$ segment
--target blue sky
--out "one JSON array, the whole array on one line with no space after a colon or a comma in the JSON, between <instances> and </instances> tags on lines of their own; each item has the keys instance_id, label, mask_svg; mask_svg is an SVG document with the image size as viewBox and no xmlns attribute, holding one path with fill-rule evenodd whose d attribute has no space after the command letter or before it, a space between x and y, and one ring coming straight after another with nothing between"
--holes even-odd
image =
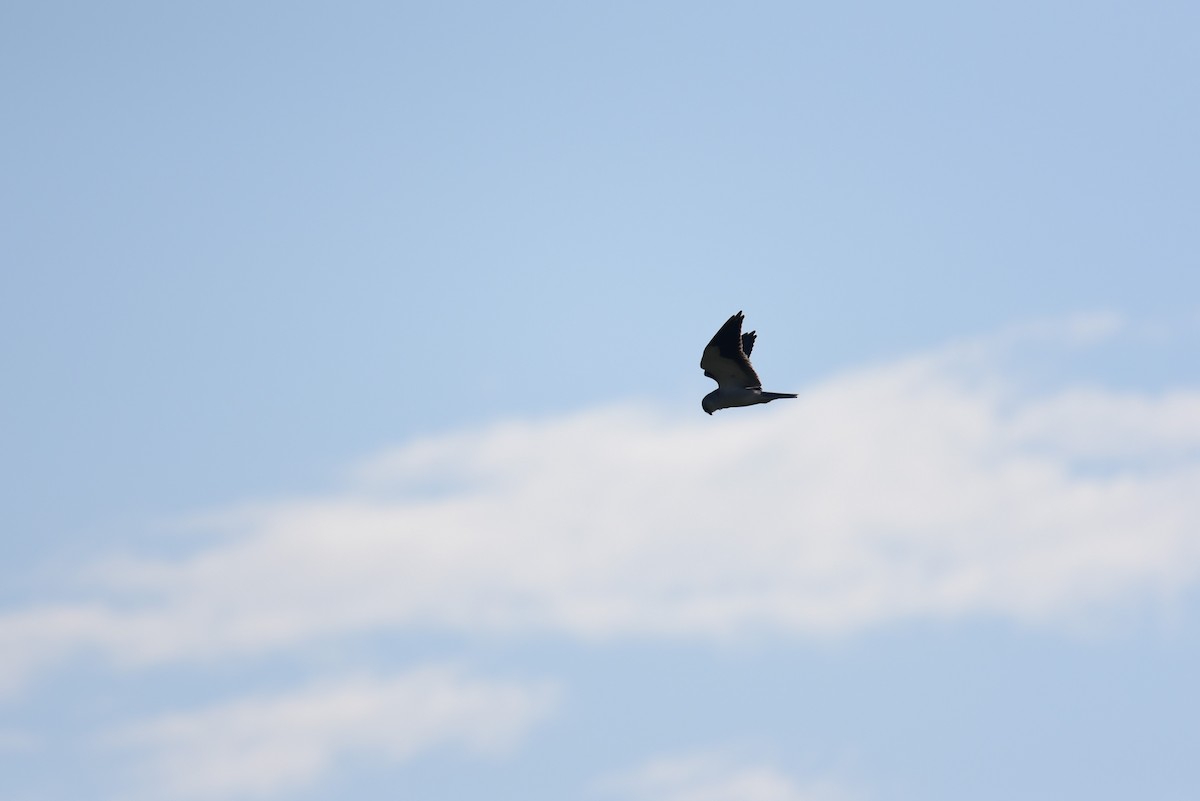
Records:
<instances>
[{"instance_id":1,"label":"blue sky","mask_svg":"<svg viewBox=\"0 0 1200 801\"><path fill-rule=\"evenodd\" d=\"M1198 10L1187 3L648 4L266 3L10 3L0 10L4 268L0 276L4 556L0 567L0 796L16 799L615 799L619 801L825 801L1191 798L1200 782L1190 746L1200 735L1200 359ZM760 335L753 360L769 389L799 392L798 400L704 416L700 349L738 308Z\"/></svg>"}]
</instances>

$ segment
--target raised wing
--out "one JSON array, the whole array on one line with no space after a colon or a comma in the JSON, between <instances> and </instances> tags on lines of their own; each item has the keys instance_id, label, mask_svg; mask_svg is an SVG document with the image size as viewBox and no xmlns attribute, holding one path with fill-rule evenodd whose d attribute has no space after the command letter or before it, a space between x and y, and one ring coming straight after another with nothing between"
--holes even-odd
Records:
<instances>
[{"instance_id":1,"label":"raised wing","mask_svg":"<svg viewBox=\"0 0 1200 801\"><path fill-rule=\"evenodd\" d=\"M761 383L747 356L748 350L753 347L756 335L753 331L743 336L741 330L744 314L740 311L728 319L704 350L700 364L706 376L715 380L721 388L761 388Z\"/></svg>"},{"instance_id":2,"label":"raised wing","mask_svg":"<svg viewBox=\"0 0 1200 801\"><path fill-rule=\"evenodd\" d=\"M746 357L750 356L757 337L755 330L741 335L742 349Z\"/></svg>"}]
</instances>

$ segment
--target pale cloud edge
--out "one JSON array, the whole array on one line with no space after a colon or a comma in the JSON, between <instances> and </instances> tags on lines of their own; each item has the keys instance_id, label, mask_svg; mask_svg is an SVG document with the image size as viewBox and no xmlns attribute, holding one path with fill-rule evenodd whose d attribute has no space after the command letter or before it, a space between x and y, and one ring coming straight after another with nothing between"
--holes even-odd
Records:
<instances>
[{"instance_id":1,"label":"pale cloud edge","mask_svg":"<svg viewBox=\"0 0 1200 801\"><path fill-rule=\"evenodd\" d=\"M648 760L633 770L604 778L594 784L591 797L621 801L860 801L864 796L851 790L845 781L826 777L818 779L800 779L760 760L749 759L736 753L737 749L714 749L706 751L670 755Z\"/></svg>"},{"instance_id":2,"label":"pale cloud edge","mask_svg":"<svg viewBox=\"0 0 1200 801\"><path fill-rule=\"evenodd\" d=\"M594 640L646 637L721 641L767 633L798 637L845 635L902 620L992 616L1040 626L1069 626L1116 606L1170 597L1195 585L1200 546L1200 390L1182 385L1152 394L1073 385L1042 394L1023 387L1001 365L1019 348L1076 347L1120 336L1125 322L1110 314L1021 327L897 361L843 373L806 389L795 402L697 420L633 403L536 421L513 421L416 441L365 461L353 485L320 497L243 505L198 517L221 535L183 558L124 558L90 566L78 601L19 608L0 617L1 688L16 692L37 669L91 650L123 669L283 650L330 638L388 630L433 630L515 636L533 633Z\"/></svg>"},{"instance_id":3,"label":"pale cloud edge","mask_svg":"<svg viewBox=\"0 0 1200 801\"><path fill-rule=\"evenodd\" d=\"M495 755L514 748L530 729L555 711L562 693L552 682L522 683L475 678L453 665L427 665L389 676L363 675L343 676L285 692L228 701L215 706L163 716L118 728L102 737L99 744L105 751L135 753L139 767L136 784L147 798L198 799L274 796L315 783L335 769L338 759L348 754L368 754L389 762L404 762L437 748L452 747L483 755Z\"/></svg>"}]
</instances>

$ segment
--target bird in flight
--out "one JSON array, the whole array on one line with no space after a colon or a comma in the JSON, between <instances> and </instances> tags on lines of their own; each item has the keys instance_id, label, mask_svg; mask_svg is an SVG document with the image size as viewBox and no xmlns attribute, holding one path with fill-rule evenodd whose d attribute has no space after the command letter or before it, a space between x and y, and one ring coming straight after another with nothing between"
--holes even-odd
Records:
<instances>
[{"instance_id":1,"label":"bird in flight","mask_svg":"<svg viewBox=\"0 0 1200 801\"><path fill-rule=\"evenodd\" d=\"M719 387L704 397L702 403L703 410L710 415L720 409L766 403L779 398L796 398L798 394L763 392L761 382L750 362L748 357L756 341L756 332L741 333L744 314L740 311L728 319L704 349L700 365L706 376L715 380Z\"/></svg>"}]
</instances>

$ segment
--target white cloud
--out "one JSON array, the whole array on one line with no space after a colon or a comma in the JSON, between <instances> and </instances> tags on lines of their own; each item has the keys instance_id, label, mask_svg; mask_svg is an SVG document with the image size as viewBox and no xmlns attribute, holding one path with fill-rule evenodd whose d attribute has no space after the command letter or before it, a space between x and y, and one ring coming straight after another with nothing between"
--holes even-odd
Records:
<instances>
[{"instance_id":1,"label":"white cloud","mask_svg":"<svg viewBox=\"0 0 1200 801\"><path fill-rule=\"evenodd\" d=\"M417 627L499 633L545 632L580 638L644 636L723 638L766 632L796 636L851 632L901 619L990 615L1048 625L1070 623L1154 595L1169 595L1195 582L1200 561L1200 392L1182 387L1158 394L1069 389L1042 396L1017 391L992 357L1028 332L833 377L795 400L756 409L670 417L634 406L589 411L548 421L511 423L414 442L371 459L359 469L353 488L324 497L249 506L206 516L223 537L186 558L116 560L93 569L101 583L88 603L27 609L0 619L0 645L18 656L6 667L8 684L82 645L97 648L117 664L134 665L269 650L356 632ZM1062 338L1094 337L1115 327L1104 320L1068 323Z\"/></svg>"},{"instance_id":2,"label":"white cloud","mask_svg":"<svg viewBox=\"0 0 1200 801\"><path fill-rule=\"evenodd\" d=\"M632 801L847 801L855 796L838 783L829 780L801 782L768 765L736 762L726 755L718 752L704 752L652 760L632 772L601 781L597 788L600 795Z\"/></svg>"},{"instance_id":3,"label":"white cloud","mask_svg":"<svg viewBox=\"0 0 1200 801\"><path fill-rule=\"evenodd\" d=\"M1200 393L1193 391L1169 392L1153 397L1126 392L1121 393L1088 388L1067 391L1024 409L1011 422L1011 432L1021 440L1037 447L1050 448L1066 458L1104 460L1136 466L1148 462L1152 465L1170 457L1195 460L1200 455Z\"/></svg>"},{"instance_id":4,"label":"white cloud","mask_svg":"<svg viewBox=\"0 0 1200 801\"><path fill-rule=\"evenodd\" d=\"M109 610L97 603L83 604L65 604L36 607L0 615L0 653L5 655L0 661L0 696L14 692L29 675L61 659L74 650L91 645L99 644L111 648L116 639L115 632L120 627Z\"/></svg>"},{"instance_id":5,"label":"white cloud","mask_svg":"<svg viewBox=\"0 0 1200 801\"><path fill-rule=\"evenodd\" d=\"M104 738L109 747L132 751L143 768L149 797L214 798L275 795L310 783L328 772L340 755L370 753L401 762L435 747L451 745L486 754L509 748L554 707L558 695L553 687L471 679L450 667L426 667L388 678L360 677L319 684L289 694L230 702L203 710L177 714L126 727Z\"/></svg>"}]
</instances>

